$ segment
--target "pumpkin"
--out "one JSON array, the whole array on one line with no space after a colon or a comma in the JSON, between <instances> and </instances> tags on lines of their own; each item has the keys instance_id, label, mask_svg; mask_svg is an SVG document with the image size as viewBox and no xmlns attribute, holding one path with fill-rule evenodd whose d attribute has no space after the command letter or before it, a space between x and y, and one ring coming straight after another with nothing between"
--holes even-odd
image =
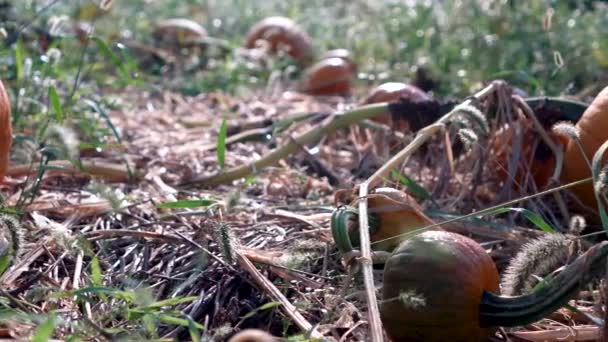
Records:
<instances>
[{"instance_id":1,"label":"pumpkin","mask_svg":"<svg viewBox=\"0 0 608 342\"><path fill-rule=\"evenodd\" d=\"M277 338L264 331L256 329L246 329L236 334L230 338L228 342L277 342L278 340Z\"/></svg>"},{"instance_id":2,"label":"pumpkin","mask_svg":"<svg viewBox=\"0 0 608 342\"><path fill-rule=\"evenodd\" d=\"M415 102L427 101L431 98L423 91L415 86L399 82L388 82L380 85L373 89L368 97L363 102L364 104L368 104L384 102L391 102L396 101L403 97L411 100ZM409 131L409 124L405 121L401 120L394 122L389 112L379 115L373 118L374 121L393 127L396 131Z\"/></svg>"},{"instance_id":3,"label":"pumpkin","mask_svg":"<svg viewBox=\"0 0 608 342\"><path fill-rule=\"evenodd\" d=\"M535 133L533 123L531 119L515 120L510 124L506 124L496 132L495 137L490 146L490 151L489 164L502 181L506 181L509 177L509 161L511 157L512 148L515 143L516 133L517 129L521 130L521 153L517 159L517 168L515 171L513 187L518 188L524 185L526 175L530 172L538 188L542 188L546 186L554 171L556 161L553 152L542 141L539 134ZM548 131L547 133L550 139L557 145L565 146L567 142L563 136L554 132Z\"/></svg>"},{"instance_id":4,"label":"pumpkin","mask_svg":"<svg viewBox=\"0 0 608 342\"><path fill-rule=\"evenodd\" d=\"M3 180L8 168L12 141L11 109L10 100L1 80L0 81L0 181Z\"/></svg>"},{"instance_id":5,"label":"pumpkin","mask_svg":"<svg viewBox=\"0 0 608 342\"><path fill-rule=\"evenodd\" d=\"M590 281L605 273L605 259L608 254L608 241L594 246L566 267L554 278L546 280L545 285L528 294L514 297L504 297L497 294L499 287L499 276L494 263L481 246L471 239L458 234L442 231L427 231L401 243L385 263L382 296L380 307L381 318L386 331L393 342L410 341L484 341L497 326L515 326L529 324L550 314L568 302Z\"/></svg>"},{"instance_id":6,"label":"pumpkin","mask_svg":"<svg viewBox=\"0 0 608 342\"><path fill-rule=\"evenodd\" d=\"M334 49L332 50L326 51L325 53L321 55L320 60L322 60L332 58L340 58L346 61L351 67L352 73L355 74L357 73L358 67L354 60L350 51L346 49Z\"/></svg>"},{"instance_id":7,"label":"pumpkin","mask_svg":"<svg viewBox=\"0 0 608 342\"><path fill-rule=\"evenodd\" d=\"M305 66L311 64L313 56L312 40L308 34L303 30L291 19L284 17L275 16L266 18L257 23L248 31L245 41L245 47L250 49L258 47L259 41L264 41L268 43L269 52L276 53L283 48L287 54L300 64Z\"/></svg>"},{"instance_id":8,"label":"pumpkin","mask_svg":"<svg viewBox=\"0 0 608 342\"><path fill-rule=\"evenodd\" d=\"M320 61L315 64L306 71L303 77L302 88L303 91L312 95L345 95L350 93L354 82L354 75L351 67L349 63L343 59L339 58L329 58Z\"/></svg>"},{"instance_id":9,"label":"pumpkin","mask_svg":"<svg viewBox=\"0 0 608 342\"><path fill-rule=\"evenodd\" d=\"M204 27L193 21L188 19L178 18L172 18L156 23L154 28L153 35L159 45L174 48L201 46L208 34Z\"/></svg>"},{"instance_id":10,"label":"pumpkin","mask_svg":"<svg viewBox=\"0 0 608 342\"><path fill-rule=\"evenodd\" d=\"M391 188L378 188L368 195L368 212L370 216L370 241L374 243L371 247L376 251L392 251L402 241L407 237L402 234L430 225L435 224L433 220L426 216L418 204L404 192ZM332 215L332 233L336 242L342 253L347 253L359 245L358 212L353 205L338 207Z\"/></svg>"},{"instance_id":11,"label":"pumpkin","mask_svg":"<svg viewBox=\"0 0 608 342\"><path fill-rule=\"evenodd\" d=\"M575 125L579 133L579 139L585 154L591 161L598 149L608 138L608 86L599 93L585 111L582 116ZM562 181L567 183L587 178L591 176L591 172L579 147L575 141L570 140L567 144L564 155L564 169L562 175ZM570 187L570 190L580 199L583 204L594 207L597 205L592 183L588 183ZM604 157L603 162L605 163L607 159Z\"/></svg>"}]
</instances>

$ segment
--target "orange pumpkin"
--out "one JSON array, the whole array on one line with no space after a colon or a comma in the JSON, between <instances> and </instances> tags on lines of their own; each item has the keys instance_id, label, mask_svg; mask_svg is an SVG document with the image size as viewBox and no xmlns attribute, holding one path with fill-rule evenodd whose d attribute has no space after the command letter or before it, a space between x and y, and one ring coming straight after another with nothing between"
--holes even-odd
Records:
<instances>
[{"instance_id":1,"label":"orange pumpkin","mask_svg":"<svg viewBox=\"0 0 608 342\"><path fill-rule=\"evenodd\" d=\"M277 338L262 330L256 329L246 329L236 334L230 338L229 342L277 342L278 340Z\"/></svg>"},{"instance_id":2,"label":"orange pumpkin","mask_svg":"<svg viewBox=\"0 0 608 342\"><path fill-rule=\"evenodd\" d=\"M484 291L499 292L499 274L493 261L483 248L473 240L458 234L440 231L427 231L403 242L393 253L385 265L381 309L381 317L387 333L394 342L405 341L429 341L484 341L490 331L479 324L480 311L479 305ZM402 300L403 296L408 299L407 303Z\"/></svg>"},{"instance_id":3,"label":"orange pumpkin","mask_svg":"<svg viewBox=\"0 0 608 342\"><path fill-rule=\"evenodd\" d=\"M0 81L0 181L3 180L8 168L9 164L10 152L12 141L11 109L10 100L1 80Z\"/></svg>"},{"instance_id":4,"label":"orange pumpkin","mask_svg":"<svg viewBox=\"0 0 608 342\"><path fill-rule=\"evenodd\" d=\"M544 286L536 288L531 292L520 296L501 296L497 294L499 287L499 277L495 264L482 247L473 240L458 234L441 231L427 231L403 242L386 260L380 311L385 330L393 342L417 342L452 341L457 342L486 341L489 333L499 326L509 327L525 325L543 318L557 310L578 294L579 290L595 279L605 276L605 265L608 254L608 242L604 241L594 246L565 267L558 275L546 280Z\"/></svg>"},{"instance_id":5,"label":"orange pumpkin","mask_svg":"<svg viewBox=\"0 0 608 342\"><path fill-rule=\"evenodd\" d=\"M207 36L207 30L199 24L191 20L182 18L175 18L164 20L156 24L153 33L153 35L159 45L165 46L174 49L183 47L202 46L203 41Z\"/></svg>"},{"instance_id":6,"label":"orange pumpkin","mask_svg":"<svg viewBox=\"0 0 608 342\"><path fill-rule=\"evenodd\" d=\"M430 97L423 91L415 86L399 82L389 82L382 84L372 90L369 96L362 103L367 104L396 101L401 98L406 98L416 102L430 100ZM380 123L391 126L398 131L409 131L409 124L407 121L401 120L394 122L389 112L376 116L373 120Z\"/></svg>"},{"instance_id":7,"label":"orange pumpkin","mask_svg":"<svg viewBox=\"0 0 608 342\"><path fill-rule=\"evenodd\" d=\"M351 67L353 75L357 73L358 67L353 58L352 55L349 50L343 49L333 49L335 50L330 50L321 55L320 60L322 60L332 58L340 58L346 61Z\"/></svg>"},{"instance_id":8,"label":"orange pumpkin","mask_svg":"<svg viewBox=\"0 0 608 342\"><path fill-rule=\"evenodd\" d=\"M287 54L302 65L307 65L311 64L313 57L312 40L309 35L298 26L292 19L276 16L274 17L269 17L255 24L249 31L246 36L245 43L245 47L251 49L257 47L260 40L265 41L269 44L269 51L275 53L281 49L285 49Z\"/></svg>"},{"instance_id":9,"label":"orange pumpkin","mask_svg":"<svg viewBox=\"0 0 608 342\"><path fill-rule=\"evenodd\" d=\"M608 138L608 127L603 127L608 125L608 86L600 92L588 107L575 125L579 132L579 138L585 154L591 161L598 149ZM566 147L564 158L564 169L562 175L562 182L571 182L587 178L591 176L591 172L578 145L575 141L569 141ZM569 188L584 204L595 208L597 204L592 183L588 183ZM608 159L605 157L603 161L605 164Z\"/></svg>"},{"instance_id":10,"label":"orange pumpkin","mask_svg":"<svg viewBox=\"0 0 608 342\"><path fill-rule=\"evenodd\" d=\"M345 95L350 93L354 82L354 76L350 64L342 58L329 58L320 61L307 70L304 75L302 89L305 92L314 95Z\"/></svg>"}]
</instances>

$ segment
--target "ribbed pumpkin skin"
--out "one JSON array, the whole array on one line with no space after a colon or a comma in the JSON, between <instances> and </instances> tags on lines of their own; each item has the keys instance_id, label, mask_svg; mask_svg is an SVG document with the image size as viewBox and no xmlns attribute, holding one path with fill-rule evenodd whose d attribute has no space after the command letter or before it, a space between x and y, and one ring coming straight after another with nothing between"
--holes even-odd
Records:
<instances>
[{"instance_id":1,"label":"ribbed pumpkin skin","mask_svg":"<svg viewBox=\"0 0 608 342\"><path fill-rule=\"evenodd\" d=\"M471 341L484 341L491 331L479 327L479 306L484 290L497 293L499 289L499 276L494 263L481 246L471 239L458 234L441 231L427 231L403 242L394 252L385 265L384 274L384 284L381 307L381 317L386 331L393 342L440 341L466 342ZM420 307L406 307L403 302L395 298L408 293L424 299Z\"/></svg>"},{"instance_id":2,"label":"ribbed pumpkin skin","mask_svg":"<svg viewBox=\"0 0 608 342\"><path fill-rule=\"evenodd\" d=\"M340 58L330 58L319 61L314 65L305 73L304 78L303 90L308 93L314 95L342 95L350 93L353 84L354 76L351 67L348 62Z\"/></svg>"},{"instance_id":3,"label":"ribbed pumpkin skin","mask_svg":"<svg viewBox=\"0 0 608 342\"><path fill-rule=\"evenodd\" d=\"M376 87L364 101L364 104L368 104L384 102L392 102L404 97L416 102L430 100L430 97L423 91L415 86L399 82L387 82ZM382 124L391 125L393 124L390 112L376 116L373 120ZM401 123L400 127L393 127L399 131L405 131L409 130L409 125L406 123Z\"/></svg>"},{"instance_id":4,"label":"ribbed pumpkin skin","mask_svg":"<svg viewBox=\"0 0 608 342\"><path fill-rule=\"evenodd\" d=\"M576 125L579 131L580 140L584 150L590 161L592 160L595 153L598 149L608 138L608 87L606 87L595 98L584 113ZM591 176L591 172L587 165L581 152L575 141L569 141L564 154L564 168L562 176L563 182L571 182L583 179ZM597 204L594 193L592 184L588 183L569 188L583 203L594 208ZM608 158L605 157L603 161L605 163Z\"/></svg>"},{"instance_id":5,"label":"ribbed pumpkin skin","mask_svg":"<svg viewBox=\"0 0 608 342\"><path fill-rule=\"evenodd\" d=\"M3 180L9 165L10 152L12 141L11 109L10 101L7 93L1 80L0 81L0 181Z\"/></svg>"},{"instance_id":6,"label":"ribbed pumpkin skin","mask_svg":"<svg viewBox=\"0 0 608 342\"><path fill-rule=\"evenodd\" d=\"M309 35L298 26L293 20L283 17L269 17L257 23L248 31L245 42L245 48L255 48L257 40L264 40L269 43L270 51L274 53L278 51L280 44L288 47L287 53L295 60L303 65L307 65L311 64L313 55L312 40Z\"/></svg>"}]
</instances>

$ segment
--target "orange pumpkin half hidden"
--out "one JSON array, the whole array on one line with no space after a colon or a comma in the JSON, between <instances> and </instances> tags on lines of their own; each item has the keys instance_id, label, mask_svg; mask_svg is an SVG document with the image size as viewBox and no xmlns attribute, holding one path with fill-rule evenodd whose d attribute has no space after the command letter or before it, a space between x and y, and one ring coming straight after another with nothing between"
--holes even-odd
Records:
<instances>
[{"instance_id":1,"label":"orange pumpkin half hidden","mask_svg":"<svg viewBox=\"0 0 608 342\"><path fill-rule=\"evenodd\" d=\"M9 163L10 152L12 141L11 109L10 101L7 93L1 80L0 81L0 182L4 179Z\"/></svg>"},{"instance_id":2,"label":"orange pumpkin half hidden","mask_svg":"<svg viewBox=\"0 0 608 342\"><path fill-rule=\"evenodd\" d=\"M249 49L257 47L259 41L264 41L268 43L269 52L275 53L284 48L287 54L302 65L309 65L312 61L313 57L312 40L306 32L292 20L285 17L276 16L266 18L255 24L247 33L245 43L245 47Z\"/></svg>"},{"instance_id":3,"label":"orange pumpkin half hidden","mask_svg":"<svg viewBox=\"0 0 608 342\"><path fill-rule=\"evenodd\" d=\"M354 82L354 74L351 65L344 59L335 57L322 60L312 66L305 72L302 85L302 90L307 93L314 95L344 95L350 93Z\"/></svg>"},{"instance_id":4,"label":"orange pumpkin half hidden","mask_svg":"<svg viewBox=\"0 0 608 342\"><path fill-rule=\"evenodd\" d=\"M363 103L368 104L384 102L390 102L395 101L403 97L411 100L415 102L426 101L430 100L429 95L417 87L412 85L400 82L388 82L380 85L373 89ZM376 116L373 120L380 123L394 127L395 130L401 131L405 131L409 130L409 124L406 122L394 122L389 112Z\"/></svg>"},{"instance_id":5,"label":"orange pumpkin half hidden","mask_svg":"<svg viewBox=\"0 0 608 342\"><path fill-rule=\"evenodd\" d=\"M588 158L590 162L599 148L604 142L608 140L608 87L605 87L595 98L585 111L582 116L575 125L578 131L579 139L585 154ZM567 144L564 156L564 169L562 175L562 182L572 182L584 179L591 176L591 171L588 166L583 153L575 141L571 140ZM571 187L570 190L586 205L595 208L597 204L592 183L588 183ZM603 161L605 164L608 158L605 154Z\"/></svg>"}]
</instances>

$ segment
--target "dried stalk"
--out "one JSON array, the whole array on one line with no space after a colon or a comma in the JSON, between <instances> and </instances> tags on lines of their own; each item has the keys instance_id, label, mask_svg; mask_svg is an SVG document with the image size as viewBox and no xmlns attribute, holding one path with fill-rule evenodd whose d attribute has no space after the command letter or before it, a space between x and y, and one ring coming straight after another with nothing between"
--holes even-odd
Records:
<instances>
[{"instance_id":1,"label":"dried stalk","mask_svg":"<svg viewBox=\"0 0 608 342\"><path fill-rule=\"evenodd\" d=\"M318 127L314 127L299 136L289 140L286 144L272 151L262 158L248 165L243 165L229 169L211 176L194 177L196 178L184 182L180 185L190 185L209 186L228 183L247 176L261 169L275 164L280 160L298 151L301 146L313 143L328 134L362 120L368 119L387 111L388 107L388 103L381 103L361 107L341 114L332 116L327 119Z\"/></svg>"},{"instance_id":2,"label":"dried stalk","mask_svg":"<svg viewBox=\"0 0 608 342\"><path fill-rule=\"evenodd\" d=\"M239 252L235 251L239 265L253 276L255 282L264 289L271 298L281 303L284 311L294 322L301 330L309 334L311 338L320 339L324 336L315 328L298 312L296 307L286 298L276 286L261 273L250 260Z\"/></svg>"},{"instance_id":3,"label":"dried stalk","mask_svg":"<svg viewBox=\"0 0 608 342\"><path fill-rule=\"evenodd\" d=\"M81 161L82 168L79 168L71 162L66 160L57 160L49 162L46 166L48 168L47 173L52 174L58 174L73 175L84 174L103 179L109 182L120 182L124 183L128 182L132 179L128 169L125 165L98 161L86 160ZM29 164L13 165L8 169L6 175L10 177L20 177L39 173L37 168ZM132 177L136 179L142 175L136 173Z\"/></svg>"}]
</instances>

